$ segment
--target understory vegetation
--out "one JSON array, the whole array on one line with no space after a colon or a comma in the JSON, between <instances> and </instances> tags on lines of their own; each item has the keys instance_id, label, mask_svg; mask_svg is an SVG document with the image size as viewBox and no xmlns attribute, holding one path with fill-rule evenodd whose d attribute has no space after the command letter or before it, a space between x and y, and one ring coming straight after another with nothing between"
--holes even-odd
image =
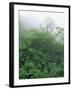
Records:
<instances>
[{"instance_id":1,"label":"understory vegetation","mask_svg":"<svg viewBox=\"0 0 72 90\"><path fill-rule=\"evenodd\" d=\"M64 75L64 44L56 40L54 35L53 35L49 32L45 32L33 29L29 30L24 30L24 32L20 32L19 43L19 79L26 79L41 78L46 78L63 77Z\"/></svg>"}]
</instances>

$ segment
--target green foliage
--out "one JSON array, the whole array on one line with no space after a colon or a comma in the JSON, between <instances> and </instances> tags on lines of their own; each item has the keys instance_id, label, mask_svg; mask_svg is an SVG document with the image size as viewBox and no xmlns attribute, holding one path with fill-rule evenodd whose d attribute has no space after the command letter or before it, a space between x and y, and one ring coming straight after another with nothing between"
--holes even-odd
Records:
<instances>
[{"instance_id":1,"label":"green foliage","mask_svg":"<svg viewBox=\"0 0 72 90\"><path fill-rule=\"evenodd\" d=\"M51 77L63 77L64 75L64 45L61 43L57 41L56 40L54 36L49 32L43 32L31 29L31 30L23 32L25 33L20 33L19 46L19 77L20 79L33 78L44 78L48 77L46 78Z\"/></svg>"},{"instance_id":2,"label":"green foliage","mask_svg":"<svg viewBox=\"0 0 72 90\"><path fill-rule=\"evenodd\" d=\"M57 28L58 31L56 35L57 40L61 42L62 43L64 43L64 28L58 27Z\"/></svg>"}]
</instances>

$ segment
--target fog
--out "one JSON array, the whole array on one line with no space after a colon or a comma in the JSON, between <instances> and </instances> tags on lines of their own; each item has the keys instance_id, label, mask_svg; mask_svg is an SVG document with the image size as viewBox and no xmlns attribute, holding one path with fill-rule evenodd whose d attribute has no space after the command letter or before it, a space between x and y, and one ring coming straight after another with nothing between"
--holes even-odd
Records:
<instances>
[{"instance_id":1,"label":"fog","mask_svg":"<svg viewBox=\"0 0 72 90\"><path fill-rule=\"evenodd\" d=\"M25 30L35 29L40 30L43 29L46 30L44 29L48 27L49 30L53 30L53 32L56 32L57 28L56 30L56 27L64 27L64 13L57 13L43 12L39 12L25 11L20 11L19 15L20 29L20 30L24 30L27 29ZM41 29L40 29L40 28L41 28Z\"/></svg>"}]
</instances>

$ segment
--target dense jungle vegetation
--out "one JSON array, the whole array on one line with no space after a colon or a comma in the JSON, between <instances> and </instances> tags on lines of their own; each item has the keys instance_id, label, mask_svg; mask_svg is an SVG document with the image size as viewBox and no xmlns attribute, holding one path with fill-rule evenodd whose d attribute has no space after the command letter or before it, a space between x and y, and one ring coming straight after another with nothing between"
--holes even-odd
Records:
<instances>
[{"instance_id":1,"label":"dense jungle vegetation","mask_svg":"<svg viewBox=\"0 0 72 90\"><path fill-rule=\"evenodd\" d=\"M62 77L64 76L64 49L63 36L63 32L59 32L55 35L51 34L51 32L40 31L35 29L29 29L31 30L26 31L28 30L24 30L24 32L20 32L19 41L19 79L26 79L41 78L47 78ZM56 39L58 38L59 40ZM60 42L61 41L63 42Z\"/></svg>"}]
</instances>

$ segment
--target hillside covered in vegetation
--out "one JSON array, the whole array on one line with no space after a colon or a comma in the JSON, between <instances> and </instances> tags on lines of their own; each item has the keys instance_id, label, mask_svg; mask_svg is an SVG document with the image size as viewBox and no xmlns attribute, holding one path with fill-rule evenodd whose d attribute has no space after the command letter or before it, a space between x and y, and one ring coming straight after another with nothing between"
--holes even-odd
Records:
<instances>
[{"instance_id":1,"label":"hillside covered in vegetation","mask_svg":"<svg viewBox=\"0 0 72 90\"><path fill-rule=\"evenodd\" d=\"M64 47L63 38L64 40L63 36L63 32L60 32L55 35L54 35L50 32L41 31L34 29L29 29L31 30L26 31L28 30L25 30L21 32L20 31L19 38L19 79L26 79L41 78L47 78L62 77L64 76ZM60 31L63 31L63 29L60 29ZM63 42L60 42L61 41Z\"/></svg>"}]
</instances>

